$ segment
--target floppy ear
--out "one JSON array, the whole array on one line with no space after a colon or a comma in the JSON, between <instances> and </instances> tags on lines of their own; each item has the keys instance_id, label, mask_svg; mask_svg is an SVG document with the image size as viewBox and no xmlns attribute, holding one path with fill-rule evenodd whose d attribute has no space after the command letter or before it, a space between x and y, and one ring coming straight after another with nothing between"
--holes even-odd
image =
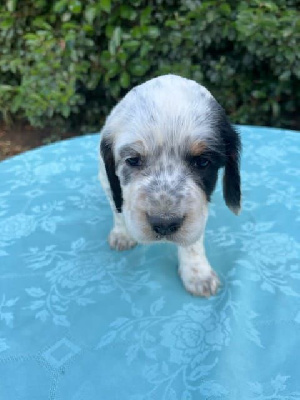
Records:
<instances>
[{"instance_id":1,"label":"floppy ear","mask_svg":"<svg viewBox=\"0 0 300 400\"><path fill-rule=\"evenodd\" d=\"M115 167L115 161L112 148L112 144L111 140L107 138L103 138L101 141L100 148L101 155L103 159L105 166L106 172L110 186L114 203L116 208L117 212L121 213L122 211L123 198L122 197L122 192L119 179L116 174Z\"/></svg>"},{"instance_id":2,"label":"floppy ear","mask_svg":"<svg viewBox=\"0 0 300 400\"><path fill-rule=\"evenodd\" d=\"M239 214L241 207L241 193L240 170L240 159L241 143L239 134L229 122L224 114L224 118L221 124L221 130L223 139L225 146L225 167L223 179L223 193L226 205L231 209L231 211L237 215Z\"/></svg>"}]
</instances>

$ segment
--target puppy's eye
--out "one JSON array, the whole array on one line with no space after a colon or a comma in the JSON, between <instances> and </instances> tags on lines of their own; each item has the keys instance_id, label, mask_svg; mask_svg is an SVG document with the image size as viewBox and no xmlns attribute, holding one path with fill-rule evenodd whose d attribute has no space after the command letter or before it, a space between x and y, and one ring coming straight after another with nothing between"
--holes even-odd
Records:
<instances>
[{"instance_id":1,"label":"puppy's eye","mask_svg":"<svg viewBox=\"0 0 300 400\"><path fill-rule=\"evenodd\" d=\"M199 169L204 169L210 164L210 160L202 156L195 156L191 158L190 163L192 167Z\"/></svg>"},{"instance_id":2,"label":"puppy's eye","mask_svg":"<svg viewBox=\"0 0 300 400\"><path fill-rule=\"evenodd\" d=\"M130 166L134 167L141 166L141 158L139 157L131 157L126 159L126 163Z\"/></svg>"}]
</instances>

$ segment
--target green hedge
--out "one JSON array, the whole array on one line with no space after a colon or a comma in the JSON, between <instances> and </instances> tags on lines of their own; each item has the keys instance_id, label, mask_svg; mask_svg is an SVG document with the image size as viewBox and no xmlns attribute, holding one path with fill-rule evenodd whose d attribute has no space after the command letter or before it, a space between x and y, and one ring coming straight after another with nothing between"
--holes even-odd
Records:
<instances>
[{"instance_id":1,"label":"green hedge","mask_svg":"<svg viewBox=\"0 0 300 400\"><path fill-rule=\"evenodd\" d=\"M3 119L26 118L34 125L44 125L50 121L60 127L73 126L91 130L98 129L103 117L121 96L133 86L151 77L171 72L194 79L208 87L237 123L280 126L299 128L299 118L297 113L300 97L300 17L296 0L265 1L261 0L244 1L150 0L59 0L2 0L0 7L0 112Z\"/></svg>"}]
</instances>

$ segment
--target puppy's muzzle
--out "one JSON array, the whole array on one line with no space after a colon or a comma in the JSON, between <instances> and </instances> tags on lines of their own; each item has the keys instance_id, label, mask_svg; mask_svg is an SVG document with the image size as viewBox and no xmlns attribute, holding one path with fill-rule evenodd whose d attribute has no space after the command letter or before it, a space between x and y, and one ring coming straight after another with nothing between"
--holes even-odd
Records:
<instances>
[{"instance_id":1,"label":"puppy's muzzle","mask_svg":"<svg viewBox=\"0 0 300 400\"><path fill-rule=\"evenodd\" d=\"M151 215L153 216L148 215L148 220L154 232L160 235L161 236L167 236L173 234L178 231L182 224L184 219L184 217L172 216L163 216Z\"/></svg>"}]
</instances>

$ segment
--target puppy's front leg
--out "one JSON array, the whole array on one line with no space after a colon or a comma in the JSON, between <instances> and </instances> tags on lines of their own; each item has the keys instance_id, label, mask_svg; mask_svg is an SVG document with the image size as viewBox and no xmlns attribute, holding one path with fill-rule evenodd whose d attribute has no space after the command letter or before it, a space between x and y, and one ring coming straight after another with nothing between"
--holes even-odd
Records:
<instances>
[{"instance_id":1,"label":"puppy's front leg","mask_svg":"<svg viewBox=\"0 0 300 400\"><path fill-rule=\"evenodd\" d=\"M192 245L184 247L180 245L178 249L179 263L179 273L186 289L194 295L208 297L217 293L220 282L217 275L213 270L206 257L203 240L203 235L197 242Z\"/></svg>"},{"instance_id":2,"label":"puppy's front leg","mask_svg":"<svg viewBox=\"0 0 300 400\"><path fill-rule=\"evenodd\" d=\"M107 176L104 163L102 158L100 158L100 164L99 179L109 201L113 215L114 221L114 225L108 237L108 242L111 248L118 251L125 250L129 249L133 247L137 244L131 237L129 234L125 224L124 218L122 213L117 211L114 203L112 194L109 182Z\"/></svg>"},{"instance_id":3,"label":"puppy's front leg","mask_svg":"<svg viewBox=\"0 0 300 400\"><path fill-rule=\"evenodd\" d=\"M118 213L113 210L114 218L114 225L109 235L108 240L109 244L111 248L120 251L129 249L135 246L137 243L129 234L125 224L124 218L122 214L123 213Z\"/></svg>"}]
</instances>

